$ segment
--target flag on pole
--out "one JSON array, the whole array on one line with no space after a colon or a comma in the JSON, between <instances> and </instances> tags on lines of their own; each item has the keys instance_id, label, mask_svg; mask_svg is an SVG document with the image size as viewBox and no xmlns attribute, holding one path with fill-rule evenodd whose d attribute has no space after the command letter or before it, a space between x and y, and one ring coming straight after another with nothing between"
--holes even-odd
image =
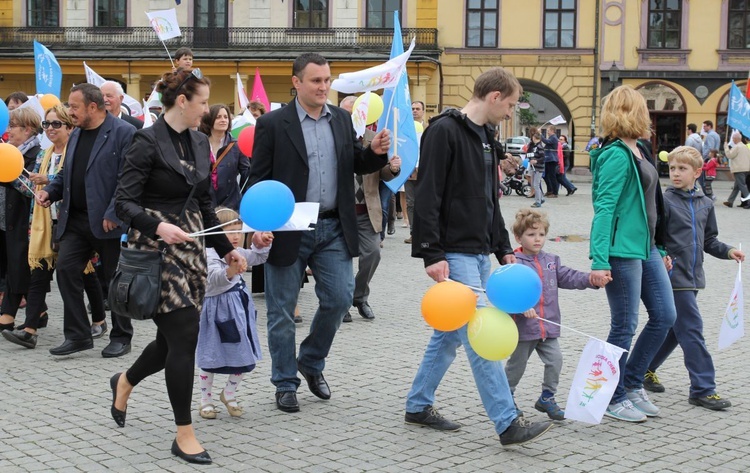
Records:
<instances>
[{"instance_id":1,"label":"flag on pole","mask_svg":"<svg viewBox=\"0 0 750 473\"><path fill-rule=\"evenodd\" d=\"M143 115L143 109L140 102L131 96L124 94L123 103L131 110L131 116L138 117ZM86 81L89 83L99 87L107 80L99 75L83 61L85 71Z\"/></svg>"},{"instance_id":2,"label":"flag on pole","mask_svg":"<svg viewBox=\"0 0 750 473\"><path fill-rule=\"evenodd\" d=\"M357 106L352 112L352 121L356 136L358 138L362 137L365 133L367 123L367 117L369 106L370 94L373 93L368 91L363 94L363 98L358 102L360 103L355 102Z\"/></svg>"},{"instance_id":3,"label":"flag on pole","mask_svg":"<svg viewBox=\"0 0 750 473\"><path fill-rule=\"evenodd\" d=\"M391 59L388 63L401 64L395 73L400 74L396 77L397 83L394 89L384 88L383 99L385 109L378 122L378 130L389 129L394 136L393 140L397 140L389 151L389 159L394 155L394 148L398 148L398 155L402 160L401 172L393 179L384 183L395 193L403 185L417 166L419 154L419 143L415 126L411 111L411 100L406 69L406 63L415 43L413 39L408 51L404 54L402 35L399 18L398 11L394 11L394 34L391 51ZM398 112L394 113L395 108Z\"/></svg>"},{"instance_id":4,"label":"flag on pole","mask_svg":"<svg viewBox=\"0 0 750 473\"><path fill-rule=\"evenodd\" d=\"M750 136L750 105L747 99L733 81L730 91L727 118L727 124L743 133L746 136Z\"/></svg>"},{"instance_id":5,"label":"flag on pole","mask_svg":"<svg viewBox=\"0 0 750 473\"><path fill-rule=\"evenodd\" d=\"M161 41L181 36L181 33L177 19L176 12L174 8L167 10L163 10L150 12L146 12L150 24Z\"/></svg>"},{"instance_id":6,"label":"flag on pole","mask_svg":"<svg viewBox=\"0 0 750 473\"><path fill-rule=\"evenodd\" d=\"M256 68L255 76L252 90L250 98L251 101L257 101L263 103L267 112L271 109L269 100L265 91L260 74L258 68Z\"/></svg>"},{"instance_id":7,"label":"flag on pole","mask_svg":"<svg viewBox=\"0 0 750 473\"><path fill-rule=\"evenodd\" d=\"M148 102L144 100L143 105L144 103L144 112L143 119L144 123L142 128L148 128L152 126L153 124L153 119L150 111L149 110Z\"/></svg>"},{"instance_id":8,"label":"flag on pole","mask_svg":"<svg viewBox=\"0 0 750 473\"><path fill-rule=\"evenodd\" d=\"M249 105L249 101L247 95L245 91L244 86L239 73L236 73L236 84L237 88L238 100L240 106L240 110L245 110ZM266 109L268 112L269 108Z\"/></svg>"},{"instance_id":9,"label":"flag on pole","mask_svg":"<svg viewBox=\"0 0 750 473\"><path fill-rule=\"evenodd\" d=\"M151 93L148 98L144 103L145 107L144 110L147 110L153 107L156 108L164 108L162 103L160 94L156 91L156 87L154 87Z\"/></svg>"},{"instance_id":10,"label":"flag on pole","mask_svg":"<svg viewBox=\"0 0 750 473\"><path fill-rule=\"evenodd\" d=\"M593 424L599 424L607 408L620 379L619 359L626 350L600 340L591 338L584 348L570 389L565 410L565 418Z\"/></svg>"},{"instance_id":11,"label":"flag on pole","mask_svg":"<svg viewBox=\"0 0 750 473\"><path fill-rule=\"evenodd\" d=\"M35 40L33 41L34 49L36 84L36 94L52 94L59 98L61 92L62 74L61 68L54 55L50 50L40 43Z\"/></svg>"},{"instance_id":12,"label":"flag on pole","mask_svg":"<svg viewBox=\"0 0 750 473\"><path fill-rule=\"evenodd\" d=\"M245 109L245 111L241 115L237 115L232 121L230 134L236 139L238 138L241 131L245 128L251 126L255 126L256 121L249 109Z\"/></svg>"},{"instance_id":13,"label":"flag on pole","mask_svg":"<svg viewBox=\"0 0 750 473\"><path fill-rule=\"evenodd\" d=\"M728 347L744 336L744 301L742 284L741 279L741 263L738 270L733 290L731 294L729 302L723 318L719 334L718 347L721 350Z\"/></svg>"},{"instance_id":14,"label":"flag on pole","mask_svg":"<svg viewBox=\"0 0 750 473\"><path fill-rule=\"evenodd\" d=\"M561 115L559 115L549 120L549 123L552 125L556 125L565 124L566 122L565 118Z\"/></svg>"},{"instance_id":15,"label":"flag on pole","mask_svg":"<svg viewBox=\"0 0 750 473\"><path fill-rule=\"evenodd\" d=\"M408 59L415 46L415 39L413 39L409 48L406 52L403 52L403 46L399 26L398 33L398 41L401 45L402 54L392 58L385 63L370 68L355 72L349 73L343 73L331 83L331 88L339 92L347 94L377 90L383 88L387 89L396 87L400 77L405 70ZM396 33L394 33L394 41L396 41ZM398 13L394 11L394 16Z\"/></svg>"}]
</instances>

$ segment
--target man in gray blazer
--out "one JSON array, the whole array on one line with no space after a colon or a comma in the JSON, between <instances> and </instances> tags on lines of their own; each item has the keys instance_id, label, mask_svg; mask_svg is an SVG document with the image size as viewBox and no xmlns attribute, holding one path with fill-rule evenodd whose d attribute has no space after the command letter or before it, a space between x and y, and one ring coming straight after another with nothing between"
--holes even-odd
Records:
<instances>
[{"instance_id":1,"label":"man in gray blazer","mask_svg":"<svg viewBox=\"0 0 750 473\"><path fill-rule=\"evenodd\" d=\"M37 204L47 207L54 202L62 200L58 216L58 234L60 245L57 264L58 285L64 305L64 343L49 352L54 355L66 355L93 348L91 329L83 299L83 272L94 250L99 254L107 282L111 278L119 258L119 242L126 225L116 217L114 205L114 195L123 158L136 131L133 126L107 112L101 90L92 84L83 83L73 86L69 98L69 113L76 128L71 134L67 145L65 166L50 184L36 194ZM113 329L110 335L110 343L102 352L103 357L117 357L129 352L133 331L130 319L112 312Z\"/></svg>"}]
</instances>

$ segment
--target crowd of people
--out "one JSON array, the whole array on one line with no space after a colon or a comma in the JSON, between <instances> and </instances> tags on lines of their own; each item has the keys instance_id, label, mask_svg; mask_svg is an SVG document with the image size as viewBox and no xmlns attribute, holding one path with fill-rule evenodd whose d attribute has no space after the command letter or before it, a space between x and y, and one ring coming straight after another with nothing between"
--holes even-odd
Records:
<instances>
[{"instance_id":1,"label":"crowd of people","mask_svg":"<svg viewBox=\"0 0 750 473\"><path fill-rule=\"evenodd\" d=\"M129 367L108 379L112 395L111 416L118 426L125 427L130 394L143 379L163 370L177 431L170 452L191 463L212 463L192 427L191 402L197 364L200 389L199 416L211 420L218 416L213 390L215 373L229 375L219 398L232 417L244 414L236 395L242 379L262 358L255 308L242 274L253 265L266 301L267 335L276 408L289 414L300 410L297 394L303 378L311 394L326 401L334 396L323 372L340 323L351 322L350 307L370 322L376 317L367 300L395 197L382 183L401 176L401 158L390 152L390 131L370 129L358 140L351 122L352 99L343 99L340 108L327 102L332 78L328 60L316 53L301 54L293 63L292 80L297 99L270 113L259 103L250 103L257 120L252 158L243 155L231 131L232 110L224 104L210 104L210 80L192 65L192 53L182 51L174 69L157 82L164 111L147 129L120 109L123 92L118 83L74 85L64 104L53 106L41 117L23 104L27 96L16 92L5 99L11 110L7 141L23 153L25 171L14 181L0 186L0 275L5 279L0 326L4 339L32 350L49 318L45 302L54 271L63 303L63 343L49 351L59 357L93 349L93 340L108 332L105 316L106 287L116 268L121 246L163 253L161 283L155 316L156 336ZM536 208L519 210L511 227L518 246L514 251L498 199L500 160L509 158L495 139L496 126L511 116L523 89L512 73L498 67L477 76L472 97L461 109L451 108L425 122L423 101L412 103L414 118L424 127L418 168L405 181L402 208L414 257L424 261L426 275L438 283L451 278L474 289L481 308L493 254L500 263L529 265L544 282L544 294L535 308L513 316L520 330L519 345L506 364L481 358L470 346L466 328L433 332L406 399L404 421L409 424L449 431L462 427L437 412L435 392L462 345L467 355L483 405L503 446L532 441L551 429L551 421L529 422L514 401L514 392L534 350L545 364L542 389L534 408L558 421L566 415L555 399L562 363L558 329L550 329L540 319L560 322L558 289L605 288L611 311L610 343L630 351L620 359L620 381L605 415L622 421L641 422L660 413L645 393L660 387L655 371L679 344L691 379L690 403L709 409L726 409L731 403L717 395L712 360L706 348L695 295L706 285L700 258L690 258L687 253L744 261L744 253L719 241L712 199L696 186L704 167L703 157L692 147L680 147L668 155L672 185L663 193L649 152L637 140L649 134L648 110L642 97L629 86L618 87L605 98L601 118L604 140L592 153L594 219L591 226L590 273L562 266L559 256L543 252L550 221L538 208L563 185L571 196L577 189L566 179L562 139L553 127L533 134L530 149ZM246 240L238 212L244 190L268 178L285 183L298 202L317 202L320 207L316 226L308 232L256 232ZM297 344L295 320L300 289L309 270L319 302L306 335ZM128 315L112 311L110 341L101 353L106 358L129 354L134 331ZM650 318L633 346L640 299L645 303ZM25 299L25 323L16 326L16 314ZM52 145L42 150L38 136L42 129ZM685 221L684 205L696 209L694 219ZM224 231L199 237L204 228L220 228ZM91 321L87 316L83 293L90 301ZM686 247L685 232L697 235Z\"/></svg>"}]
</instances>

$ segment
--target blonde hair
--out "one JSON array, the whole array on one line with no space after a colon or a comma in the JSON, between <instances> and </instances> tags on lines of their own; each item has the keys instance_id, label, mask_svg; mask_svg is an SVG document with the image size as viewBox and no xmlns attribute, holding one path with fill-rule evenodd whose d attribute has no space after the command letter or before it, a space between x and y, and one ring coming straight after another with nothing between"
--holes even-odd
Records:
<instances>
[{"instance_id":1,"label":"blonde hair","mask_svg":"<svg viewBox=\"0 0 750 473\"><path fill-rule=\"evenodd\" d=\"M543 228L546 234L549 229L549 221L546 213L535 209L525 208L518 211L515 216L515 220L512 226L512 230L516 238L520 238L524 232L531 228L539 226Z\"/></svg>"},{"instance_id":2,"label":"blonde hair","mask_svg":"<svg viewBox=\"0 0 750 473\"><path fill-rule=\"evenodd\" d=\"M33 129L36 134L41 133L41 119L37 113L30 107L25 107L23 108L18 108L10 111L9 124L15 126Z\"/></svg>"},{"instance_id":3,"label":"blonde hair","mask_svg":"<svg viewBox=\"0 0 750 473\"><path fill-rule=\"evenodd\" d=\"M614 89L610 94L605 97L601 114L601 125L604 136L611 138L625 138L636 139L650 135L651 122L647 105L643 96L629 85L623 85Z\"/></svg>"},{"instance_id":4,"label":"blonde hair","mask_svg":"<svg viewBox=\"0 0 750 473\"><path fill-rule=\"evenodd\" d=\"M238 213L234 210L228 207L220 206L215 209L215 212L220 224L224 225L235 220L237 221L233 223L242 224Z\"/></svg>"},{"instance_id":5,"label":"blonde hair","mask_svg":"<svg viewBox=\"0 0 750 473\"><path fill-rule=\"evenodd\" d=\"M668 155L668 161L671 165L673 161L678 163L690 165L694 170L701 169L704 163L701 155L696 149L691 146L680 146L672 150Z\"/></svg>"},{"instance_id":6,"label":"blonde hair","mask_svg":"<svg viewBox=\"0 0 750 473\"><path fill-rule=\"evenodd\" d=\"M67 128L70 129L74 127L72 120L65 106L61 104L57 104L45 111L44 119L46 119L50 112L54 112L57 116L60 121L64 123Z\"/></svg>"}]
</instances>

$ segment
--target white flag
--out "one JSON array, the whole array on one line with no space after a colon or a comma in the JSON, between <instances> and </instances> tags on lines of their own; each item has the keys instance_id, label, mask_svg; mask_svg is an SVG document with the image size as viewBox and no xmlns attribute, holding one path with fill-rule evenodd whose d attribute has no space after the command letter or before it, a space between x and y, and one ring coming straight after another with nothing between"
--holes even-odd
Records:
<instances>
[{"instance_id":1,"label":"white flag","mask_svg":"<svg viewBox=\"0 0 750 473\"><path fill-rule=\"evenodd\" d=\"M174 8L167 10L163 10L150 12L146 12L150 24L157 34L161 41L181 36L181 33Z\"/></svg>"},{"instance_id":2,"label":"white flag","mask_svg":"<svg viewBox=\"0 0 750 473\"><path fill-rule=\"evenodd\" d=\"M552 125L557 125L564 124L567 122L566 121L562 115L559 115L549 120L549 123Z\"/></svg>"},{"instance_id":3,"label":"white flag","mask_svg":"<svg viewBox=\"0 0 750 473\"><path fill-rule=\"evenodd\" d=\"M152 107L157 108L163 107L160 94L156 91L156 87L154 87L151 93L148 98L145 102L145 106L144 110L148 109Z\"/></svg>"},{"instance_id":4,"label":"white flag","mask_svg":"<svg viewBox=\"0 0 750 473\"><path fill-rule=\"evenodd\" d=\"M152 126L153 124L153 118L151 113L148 108L148 105L146 101L144 101L144 111L143 119L144 123L142 128L148 128Z\"/></svg>"},{"instance_id":5,"label":"white flag","mask_svg":"<svg viewBox=\"0 0 750 473\"><path fill-rule=\"evenodd\" d=\"M620 379L619 359L626 350L600 340L591 338L583 350L570 390L565 410L565 418L593 424L599 424L606 410Z\"/></svg>"},{"instance_id":6,"label":"white flag","mask_svg":"<svg viewBox=\"0 0 750 473\"><path fill-rule=\"evenodd\" d=\"M131 96L124 94L123 103L129 107L131 116L136 117L142 116L144 112L140 102ZM83 63L85 71L86 81L91 84L100 87L106 80L87 65L85 61Z\"/></svg>"},{"instance_id":7,"label":"white flag","mask_svg":"<svg viewBox=\"0 0 750 473\"><path fill-rule=\"evenodd\" d=\"M333 80L331 88L340 92L348 94L353 93L371 91L386 88L392 88L397 85L408 60L415 46L415 39L413 39L408 50L402 54L380 65L356 72L340 74L338 79Z\"/></svg>"},{"instance_id":8,"label":"white flag","mask_svg":"<svg viewBox=\"0 0 750 473\"><path fill-rule=\"evenodd\" d=\"M369 101L371 92L367 91L364 95L355 108L352 113L352 119L353 127L356 133L356 137L358 138L362 137L365 133L367 123L367 117L369 106Z\"/></svg>"},{"instance_id":9,"label":"white flag","mask_svg":"<svg viewBox=\"0 0 750 473\"><path fill-rule=\"evenodd\" d=\"M744 336L744 303L743 290L741 280L741 264L739 265L734 287L724 316L722 322L719 334L718 347L720 350L728 347Z\"/></svg>"},{"instance_id":10,"label":"white flag","mask_svg":"<svg viewBox=\"0 0 750 473\"><path fill-rule=\"evenodd\" d=\"M240 110L245 110L249 105L249 101L245 92L244 87L239 73L236 73L236 79L238 98Z\"/></svg>"}]
</instances>

